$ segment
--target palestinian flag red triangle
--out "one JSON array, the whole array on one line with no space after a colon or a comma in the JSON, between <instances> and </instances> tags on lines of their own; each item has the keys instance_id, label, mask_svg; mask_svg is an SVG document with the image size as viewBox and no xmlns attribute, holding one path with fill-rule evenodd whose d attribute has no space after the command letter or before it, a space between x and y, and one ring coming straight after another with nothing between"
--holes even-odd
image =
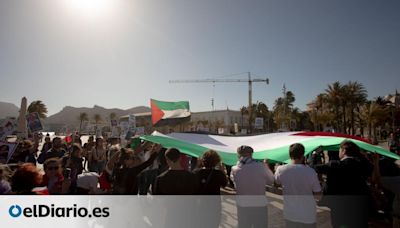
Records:
<instances>
[{"instance_id":1,"label":"palestinian flag red triangle","mask_svg":"<svg viewBox=\"0 0 400 228\"><path fill-rule=\"evenodd\" d=\"M156 101L155 103L153 99L151 99L151 105L152 121L153 125L155 124L162 119L165 113L157 106Z\"/></svg>"}]
</instances>

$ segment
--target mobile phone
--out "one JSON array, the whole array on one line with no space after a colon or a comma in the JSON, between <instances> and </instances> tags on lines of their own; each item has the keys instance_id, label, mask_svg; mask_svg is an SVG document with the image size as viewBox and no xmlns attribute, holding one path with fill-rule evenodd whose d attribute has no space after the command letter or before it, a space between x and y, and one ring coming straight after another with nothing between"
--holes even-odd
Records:
<instances>
[{"instance_id":1,"label":"mobile phone","mask_svg":"<svg viewBox=\"0 0 400 228\"><path fill-rule=\"evenodd\" d=\"M70 179L71 177L71 169L69 168L65 168L63 173L64 179Z\"/></svg>"}]
</instances>

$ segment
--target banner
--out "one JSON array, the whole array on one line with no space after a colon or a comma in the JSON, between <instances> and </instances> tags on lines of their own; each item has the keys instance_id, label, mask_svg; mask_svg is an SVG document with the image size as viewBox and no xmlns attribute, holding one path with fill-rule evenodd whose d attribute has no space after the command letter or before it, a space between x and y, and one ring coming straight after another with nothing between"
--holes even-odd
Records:
<instances>
[{"instance_id":1,"label":"banner","mask_svg":"<svg viewBox=\"0 0 400 228\"><path fill-rule=\"evenodd\" d=\"M136 135L145 135L145 127L137 127L136 130Z\"/></svg>"},{"instance_id":2,"label":"banner","mask_svg":"<svg viewBox=\"0 0 400 228\"><path fill-rule=\"evenodd\" d=\"M255 117L255 126L254 124L255 129L263 129L264 121L265 120L261 117L257 117L256 119Z\"/></svg>"},{"instance_id":3,"label":"banner","mask_svg":"<svg viewBox=\"0 0 400 228\"><path fill-rule=\"evenodd\" d=\"M4 120L0 123L0 140L3 140L3 142L8 135L12 135L16 129L17 128L17 124L15 118L8 118Z\"/></svg>"},{"instance_id":4,"label":"banner","mask_svg":"<svg viewBox=\"0 0 400 228\"><path fill-rule=\"evenodd\" d=\"M129 130L129 122L127 121L122 121L119 123L121 131L120 134L121 132L121 137L125 137L125 136Z\"/></svg>"},{"instance_id":5,"label":"banner","mask_svg":"<svg viewBox=\"0 0 400 228\"><path fill-rule=\"evenodd\" d=\"M37 132L43 130L43 126L39 117L38 113L36 112L32 113L30 113L26 115L27 122L28 128L32 133L35 132Z\"/></svg>"},{"instance_id":6,"label":"banner","mask_svg":"<svg viewBox=\"0 0 400 228\"><path fill-rule=\"evenodd\" d=\"M113 119L112 121L111 119L111 125L112 127L116 127L118 125L118 121Z\"/></svg>"},{"instance_id":7,"label":"banner","mask_svg":"<svg viewBox=\"0 0 400 228\"><path fill-rule=\"evenodd\" d=\"M16 143L8 143L0 142L0 164L7 164L12 156L12 155L17 147L18 144Z\"/></svg>"},{"instance_id":8,"label":"banner","mask_svg":"<svg viewBox=\"0 0 400 228\"><path fill-rule=\"evenodd\" d=\"M129 122L128 120L129 124L129 131L135 132L136 130L136 117L132 114L130 114L129 117Z\"/></svg>"}]
</instances>

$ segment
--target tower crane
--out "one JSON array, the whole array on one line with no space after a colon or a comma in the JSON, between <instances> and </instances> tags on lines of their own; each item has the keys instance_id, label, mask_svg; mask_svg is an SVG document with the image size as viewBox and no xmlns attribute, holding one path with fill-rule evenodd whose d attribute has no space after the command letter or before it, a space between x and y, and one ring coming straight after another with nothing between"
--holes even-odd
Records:
<instances>
[{"instance_id":1,"label":"tower crane","mask_svg":"<svg viewBox=\"0 0 400 228\"><path fill-rule=\"evenodd\" d=\"M248 108L249 114L249 128L251 132L252 127L251 123L252 115L252 83L255 82L264 82L268 85L269 84L269 80L268 78L264 79L253 79L251 78L251 74L252 73L248 72L248 79L213 79L193 80L170 80L169 83L232 83L239 82L237 83L247 82L248 84L248 98L249 104ZM213 98L211 102L214 102Z\"/></svg>"}]
</instances>

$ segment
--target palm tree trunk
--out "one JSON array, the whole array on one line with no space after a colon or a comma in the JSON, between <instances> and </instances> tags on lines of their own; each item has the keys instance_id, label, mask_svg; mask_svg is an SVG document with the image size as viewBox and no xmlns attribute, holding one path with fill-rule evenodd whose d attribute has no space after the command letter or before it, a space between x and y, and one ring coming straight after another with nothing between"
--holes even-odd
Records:
<instances>
[{"instance_id":1,"label":"palm tree trunk","mask_svg":"<svg viewBox=\"0 0 400 228\"><path fill-rule=\"evenodd\" d=\"M372 124L370 121L368 124L368 136L371 140L372 138L371 139L372 132Z\"/></svg>"},{"instance_id":2,"label":"palm tree trunk","mask_svg":"<svg viewBox=\"0 0 400 228\"><path fill-rule=\"evenodd\" d=\"M339 132L341 132L340 123L340 117L338 107L335 108L336 122L335 120L336 124L336 130Z\"/></svg>"},{"instance_id":3,"label":"palm tree trunk","mask_svg":"<svg viewBox=\"0 0 400 228\"><path fill-rule=\"evenodd\" d=\"M81 133L81 129L83 120L80 121L79 133Z\"/></svg>"},{"instance_id":4,"label":"palm tree trunk","mask_svg":"<svg viewBox=\"0 0 400 228\"><path fill-rule=\"evenodd\" d=\"M351 134L354 135L355 134L354 123L354 108L351 112Z\"/></svg>"},{"instance_id":5,"label":"palm tree trunk","mask_svg":"<svg viewBox=\"0 0 400 228\"><path fill-rule=\"evenodd\" d=\"M346 117L346 106L344 103L343 108L343 130L344 134L347 134L347 130Z\"/></svg>"}]
</instances>

